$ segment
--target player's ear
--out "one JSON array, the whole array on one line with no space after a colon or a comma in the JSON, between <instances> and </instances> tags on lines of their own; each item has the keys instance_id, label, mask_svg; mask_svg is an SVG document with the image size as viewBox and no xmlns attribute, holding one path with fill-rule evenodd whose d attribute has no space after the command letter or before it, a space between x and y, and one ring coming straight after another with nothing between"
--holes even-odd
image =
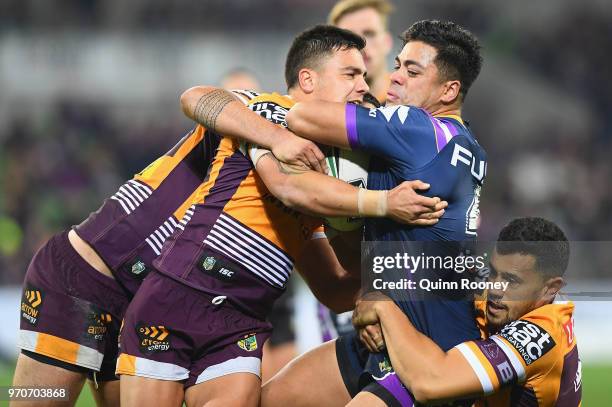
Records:
<instances>
[{"instance_id":1,"label":"player's ear","mask_svg":"<svg viewBox=\"0 0 612 407\"><path fill-rule=\"evenodd\" d=\"M316 74L312 69L304 68L299 71L298 75L298 79L299 85L301 89L304 93L309 94L313 92L315 87L316 78Z\"/></svg>"},{"instance_id":2,"label":"player's ear","mask_svg":"<svg viewBox=\"0 0 612 407\"><path fill-rule=\"evenodd\" d=\"M447 81L443 86L443 92L441 97L441 101L446 104L451 104L455 102L459 96L459 94L461 87L461 83L457 80L453 80L451 81Z\"/></svg>"},{"instance_id":3,"label":"player's ear","mask_svg":"<svg viewBox=\"0 0 612 407\"><path fill-rule=\"evenodd\" d=\"M550 277L546 282L543 289L542 304L543 305L550 303L554 301L555 297L565 285L565 283L562 277Z\"/></svg>"}]
</instances>

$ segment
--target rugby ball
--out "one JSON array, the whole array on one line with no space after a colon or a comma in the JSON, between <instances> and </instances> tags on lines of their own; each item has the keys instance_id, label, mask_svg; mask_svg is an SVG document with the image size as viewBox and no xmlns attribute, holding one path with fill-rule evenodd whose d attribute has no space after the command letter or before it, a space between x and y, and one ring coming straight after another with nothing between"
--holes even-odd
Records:
<instances>
[{"instance_id":1,"label":"rugby ball","mask_svg":"<svg viewBox=\"0 0 612 407\"><path fill-rule=\"evenodd\" d=\"M358 151L346 150L334 147L331 147L327 153L326 158L328 166L328 175L335 177L357 187L366 188L367 186L369 159L369 155ZM363 226L364 218L352 217L329 217L325 219L328 226L338 231L345 232L356 230Z\"/></svg>"}]
</instances>

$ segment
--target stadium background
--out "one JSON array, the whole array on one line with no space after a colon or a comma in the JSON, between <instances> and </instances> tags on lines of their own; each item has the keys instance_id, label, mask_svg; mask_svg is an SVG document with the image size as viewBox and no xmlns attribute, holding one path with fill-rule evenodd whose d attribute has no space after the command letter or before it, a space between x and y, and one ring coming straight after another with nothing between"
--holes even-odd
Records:
<instances>
[{"instance_id":1,"label":"stadium background","mask_svg":"<svg viewBox=\"0 0 612 407\"><path fill-rule=\"evenodd\" d=\"M80 221L122 182L169 148L192 124L179 112L178 97L184 89L197 84L217 84L225 71L242 66L255 74L265 90L284 91L283 60L293 35L311 25L323 22L334 0L209 0L200 2L155 0L69 0L50 2L27 0L0 0L0 317L0 386L9 384L16 351L14 345L20 282L33 252L53 233ZM511 218L520 215L543 215L561 224L573 241L612 241L612 130L609 119L612 109L612 56L610 52L612 8L606 0L515 2L475 0L398 1L389 25L394 36L420 18L452 19L476 33L484 46L485 68L468 96L464 114L489 154L488 180L483 191L481 237L494 240L497 229ZM612 302L584 302L577 303L576 329L584 364L584 406L612 406L612 351L610 347ZM585 268L583 285L612 292L611 274L603 267ZM309 324L308 315L295 317L298 329ZM392 55L399 50L400 42L396 39Z\"/></svg>"}]
</instances>

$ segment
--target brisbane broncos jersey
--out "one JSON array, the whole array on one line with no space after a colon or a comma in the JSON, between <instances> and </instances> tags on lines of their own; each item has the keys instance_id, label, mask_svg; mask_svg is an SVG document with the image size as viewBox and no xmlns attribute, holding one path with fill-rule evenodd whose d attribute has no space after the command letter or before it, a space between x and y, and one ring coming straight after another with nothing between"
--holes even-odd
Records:
<instances>
[{"instance_id":1,"label":"brisbane broncos jersey","mask_svg":"<svg viewBox=\"0 0 612 407\"><path fill-rule=\"evenodd\" d=\"M93 248L111 270L120 284L133 296L141 281L150 270L153 259L160 254L165 240L178 228L185 224L192 213L190 206L195 196L195 191L201 186L220 140L219 136L197 125L169 151L121 186L117 192L103 203L101 207L75 228L76 233ZM245 103L258 94L249 91L235 90L234 94Z\"/></svg>"},{"instance_id":2,"label":"brisbane broncos jersey","mask_svg":"<svg viewBox=\"0 0 612 407\"><path fill-rule=\"evenodd\" d=\"M158 271L194 288L219 297L220 301L226 299L238 307L259 317L265 317L273 303L282 293L292 270L294 262L313 235L322 231L322 221L305 215L286 207L270 193L255 170L257 147L241 143L228 137L222 137L205 181L197 193L193 205L189 208L190 218L166 243L161 255L153 264ZM275 124L286 126L285 115L293 104L292 100L277 94L263 94L250 101L248 106L254 111Z\"/></svg>"},{"instance_id":3,"label":"brisbane broncos jersey","mask_svg":"<svg viewBox=\"0 0 612 407\"><path fill-rule=\"evenodd\" d=\"M511 322L494 335L489 336L484 325L484 330L486 339L462 343L456 347L471 365L481 384L485 397L476 404L483 407L526 406L553 406L576 407L581 405L581 366L576 341L572 313L575 306L570 302L556 302L538 308L528 313L518 320ZM485 301L478 301L477 306L480 321L486 321Z\"/></svg>"}]
</instances>

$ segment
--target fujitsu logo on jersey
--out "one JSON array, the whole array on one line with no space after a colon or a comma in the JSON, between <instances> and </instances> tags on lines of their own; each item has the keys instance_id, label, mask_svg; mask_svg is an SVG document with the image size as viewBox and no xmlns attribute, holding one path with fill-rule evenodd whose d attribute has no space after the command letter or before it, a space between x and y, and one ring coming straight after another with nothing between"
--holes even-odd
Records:
<instances>
[{"instance_id":1,"label":"fujitsu logo on jersey","mask_svg":"<svg viewBox=\"0 0 612 407\"><path fill-rule=\"evenodd\" d=\"M552 337L543 329L534 323L522 320L517 320L509 324L502 329L499 335L507 340L515 347L527 365L529 365L544 355L553 348L556 344Z\"/></svg>"},{"instance_id":2,"label":"fujitsu logo on jersey","mask_svg":"<svg viewBox=\"0 0 612 407\"><path fill-rule=\"evenodd\" d=\"M457 167L458 161L470 167L471 169L471 173L478 181L482 181L486 175L486 168L487 164L486 161L480 161L474 156L470 150L458 144L455 144L453 153L451 159L451 165ZM478 167L478 171L476 171L476 167Z\"/></svg>"}]
</instances>

